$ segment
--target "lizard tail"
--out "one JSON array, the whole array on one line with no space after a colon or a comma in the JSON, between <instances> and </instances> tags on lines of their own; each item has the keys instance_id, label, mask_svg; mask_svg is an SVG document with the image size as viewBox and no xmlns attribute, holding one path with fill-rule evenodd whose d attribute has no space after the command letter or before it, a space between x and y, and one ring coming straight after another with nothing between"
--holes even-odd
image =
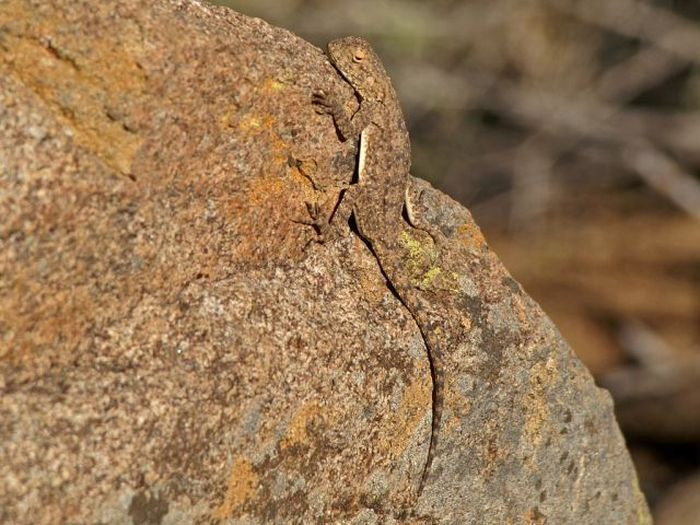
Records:
<instances>
[{"instance_id":1,"label":"lizard tail","mask_svg":"<svg viewBox=\"0 0 700 525\"><path fill-rule=\"evenodd\" d=\"M430 365L433 385L432 400L432 416L430 440L427 457L421 477L417 494L417 498L421 495L427 479L431 472L431 469L438 441L438 436L442 418L443 406L443 380L442 375L438 372L435 361L436 356L430 356Z\"/></svg>"}]
</instances>

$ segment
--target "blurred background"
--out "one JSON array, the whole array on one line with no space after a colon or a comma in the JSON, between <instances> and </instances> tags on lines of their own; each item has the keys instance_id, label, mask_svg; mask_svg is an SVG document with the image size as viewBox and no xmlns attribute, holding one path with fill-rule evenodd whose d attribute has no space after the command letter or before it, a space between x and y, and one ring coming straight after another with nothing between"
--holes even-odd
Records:
<instances>
[{"instance_id":1,"label":"blurred background","mask_svg":"<svg viewBox=\"0 0 700 525\"><path fill-rule=\"evenodd\" d=\"M217 2L290 30L322 48L328 40L351 33L367 37L382 58L398 92L410 128L413 151L413 174L427 180L468 207L508 269L546 310L602 386L610 390L645 492L658 524L700 524L700 176L700 3L696 0L633 1L629 0L222 0Z\"/></svg>"}]
</instances>

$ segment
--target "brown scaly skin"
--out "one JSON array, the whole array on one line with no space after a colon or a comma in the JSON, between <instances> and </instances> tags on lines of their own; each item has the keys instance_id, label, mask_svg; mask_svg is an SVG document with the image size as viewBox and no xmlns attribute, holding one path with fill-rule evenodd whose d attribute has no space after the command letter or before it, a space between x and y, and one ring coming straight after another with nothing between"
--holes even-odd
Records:
<instances>
[{"instance_id":1,"label":"brown scaly skin","mask_svg":"<svg viewBox=\"0 0 700 525\"><path fill-rule=\"evenodd\" d=\"M396 93L381 62L367 41L358 37L346 37L328 43L328 54L333 64L354 89L360 101L360 108L351 116L335 95L320 91L313 94L313 102L318 112L332 115L337 129L344 140L360 137L360 153L357 182L348 188L333 220L346 219L352 213L359 234L371 248L394 292L411 314L419 327L428 350L433 384L432 425L427 458L417 490L417 498L421 494L430 472L437 445L443 405L444 373L442 365L442 349L447 335L438 316L442 309L437 298L417 289L415 280L407 269L412 262L405 246L406 233L415 238L413 207L406 201L409 182L410 158L410 143L408 133ZM421 224L418 229L428 232L435 241L437 235ZM410 222L404 219L404 205Z\"/></svg>"}]
</instances>

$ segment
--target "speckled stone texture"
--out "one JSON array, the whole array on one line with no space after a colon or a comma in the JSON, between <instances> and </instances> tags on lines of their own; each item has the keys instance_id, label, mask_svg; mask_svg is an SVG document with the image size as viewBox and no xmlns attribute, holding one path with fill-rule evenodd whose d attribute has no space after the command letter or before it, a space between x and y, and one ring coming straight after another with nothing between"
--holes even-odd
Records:
<instances>
[{"instance_id":1,"label":"speckled stone texture","mask_svg":"<svg viewBox=\"0 0 700 525\"><path fill-rule=\"evenodd\" d=\"M326 244L317 243L305 202L318 203L326 214L352 176L357 146L340 142L330 120L315 113L309 99L314 88L331 88L351 93L319 50L288 32L225 9L187 1L112 2L7 0L0 2L0 510L0 522L10 524L293 523L626 524L649 523L648 512L606 393L597 387L551 323L498 262L465 209L425 184L426 217L450 237L444 258L451 261L469 330L449 357L443 434L430 481L416 502L415 491L426 456L430 429L431 385L427 355L418 327L385 283L374 257L353 232Z\"/></svg>"}]
</instances>

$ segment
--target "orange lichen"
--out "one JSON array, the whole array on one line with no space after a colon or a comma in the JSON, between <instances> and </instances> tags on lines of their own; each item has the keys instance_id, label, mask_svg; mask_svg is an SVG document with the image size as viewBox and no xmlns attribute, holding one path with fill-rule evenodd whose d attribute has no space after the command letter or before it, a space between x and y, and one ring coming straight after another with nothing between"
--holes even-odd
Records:
<instances>
[{"instance_id":1,"label":"orange lichen","mask_svg":"<svg viewBox=\"0 0 700 525\"><path fill-rule=\"evenodd\" d=\"M284 178L272 175L265 175L250 179L247 190L248 201L250 205L261 206L267 203L278 203L285 200L285 198L288 193L288 181Z\"/></svg>"},{"instance_id":2,"label":"orange lichen","mask_svg":"<svg viewBox=\"0 0 700 525\"><path fill-rule=\"evenodd\" d=\"M422 378L407 385L398 407L392 413L385 427L384 438L380 440L378 444L379 450L383 453L387 452L391 455L395 456L403 453L424 416L426 407L431 403L432 390L429 382Z\"/></svg>"},{"instance_id":3,"label":"orange lichen","mask_svg":"<svg viewBox=\"0 0 700 525\"><path fill-rule=\"evenodd\" d=\"M481 231L475 223L470 221L462 224L458 229L459 236L462 236L466 245L472 247L479 249L483 247L486 242Z\"/></svg>"},{"instance_id":4,"label":"orange lichen","mask_svg":"<svg viewBox=\"0 0 700 525\"><path fill-rule=\"evenodd\" d=\"M525 515L523 523L534 525L543 525L547 523L546 517L539 511L537 507L535 507L528 510Z\"/></svg>"},{"instance_id":5,"label":"orange lichen","mask_svg":"<svg viewBox=\"0 0 700 525\"><path fill-rule=\"evenodd\" d=\"M319 413L319 406L315 403L310 403L301 406L294 415L288 427L285 435L280 442L280 448L282 451L291 447L297 444L306 443L309 437L307 431L307 425Z\"/></svg>"},{"instance_id":6,"label":"orange lichen","mask_svg":"<svg viewBox=\"0 0 700 525\"><path fill-rule=\"evenodd\" d=\"M246 459L239 457L234 462L229 478L226 492L223 503L212 513L213 518L222 521L229 518L236 510L247 502L256 493L256 486L259 480L259 476L254 471L251 463Z\"/></svg>"},{"instance_id":7,"label":"orange lichen","mask_svg":"<svg viewBox=\"0 0 700 525\"><path fill-rule=\"evenodd\" d=\"M265 144L266 158L270 158L270 168L273 169L286 165L290 150L288 145L279 135L277 131L277 120L274 115L251 113L242 118L238 126L240 131L253 137L257 141L261 141Z\"/></svg>"},{"instance_id":8,"label":"orange lichen","mask_svg":"<svg viewBox=\"0 0 700 525\"><path fill-rule=\"evenodd\" d=\"M0 316L7 332L0 340L0 359L16 364L31 357L38 348L53 348L59 340L63 348L75 348L89 328L91 314L97 310L88 290L84 287L75 287L69 290L46 290L41 282L35 276L38 271L34 268L17 269L14 278L13 289L0 300Z\"/></svg>"},{"instance_id":9,"label":"orange lichen","mask_svg":"<svg viewBox=\"0 0 700 525\"><path fill-rule=\"evenodd\" d=\"M273 78L268 78L263 82L261 91L268 94L280 91L285 88L285 84L277 79Z\"/></svg>"},{"instance_id":10,"label":"orange lichen","mask_svg":"<svg viewBox=\"0 0 700 525\"><path fill-rule=\"evenodd\" d=\"M313 202L316 198L316 194L311 180L308 176L304 174L305 165L313 165L313 162L305 161L307 162L301 161L301 166L291 166L288 171L289 179L291 180L292 184L301 189L303 193L305 202Z\"/></svg>"},{"instance_id":11,"label":"orange lichen","mask_svg":"<svg viewBox=\"0 0 700 525\"><path fill-rule=\"evenodd\" d=\"M117 42L106 39L92 41L88 53L80 48L77 40L58 41L50 39L47 35L61 35L63 21L53 17L42 17L40 10L29 10L25 2L17 0L5 3L0 11L0 27L10 27L3 35L3 44L0 48L0 74L12 75L47 104L61 124L70 129L77 144L93 152L109 166L122 173L129 173L132 160L142 143L142 138L128 130L109 113L109 107L127 97L136 98L145 88L145 75L133 57Z\"/></svg>"}]
</instances>

